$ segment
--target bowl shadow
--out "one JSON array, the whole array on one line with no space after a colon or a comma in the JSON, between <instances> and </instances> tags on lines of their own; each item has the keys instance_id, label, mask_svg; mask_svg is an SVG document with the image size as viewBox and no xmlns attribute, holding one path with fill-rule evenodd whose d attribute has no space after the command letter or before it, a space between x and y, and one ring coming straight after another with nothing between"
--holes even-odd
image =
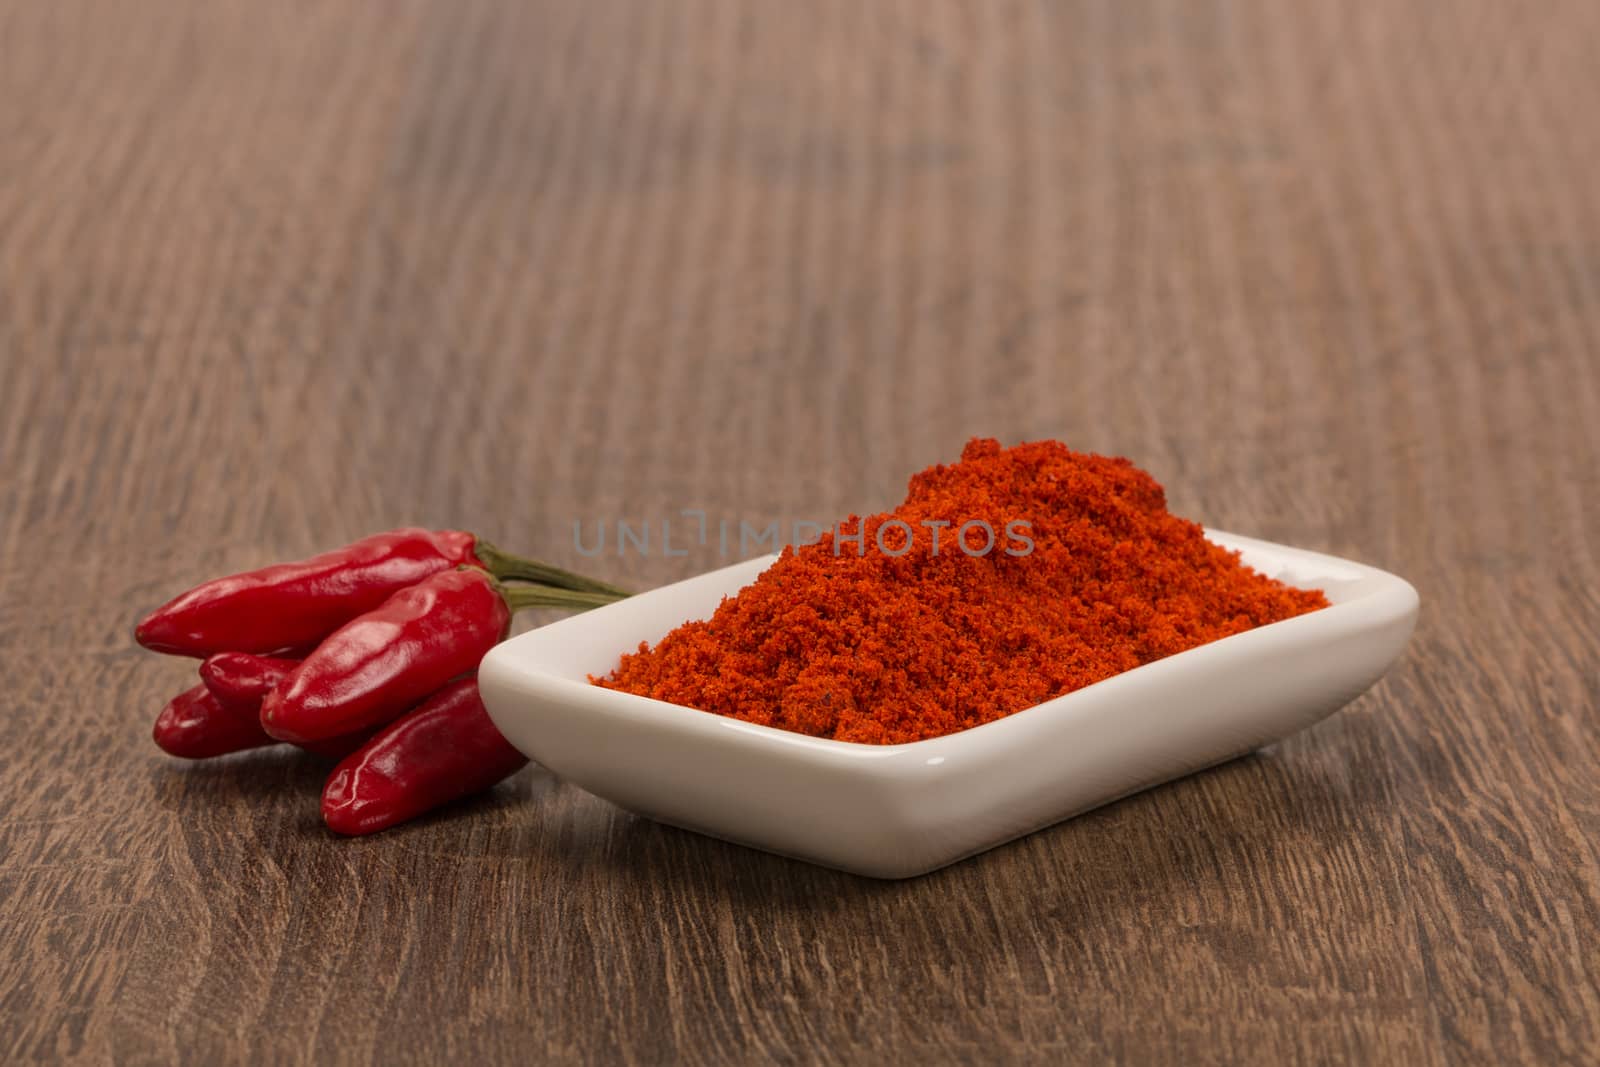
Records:
<instances>
[{"instance_id":1,"label":"bowl shadow","mask_svg":"<svg viewBox=\"0 0 1600 1067\"><path fill-rule=\"evenodd\" d=\"M520 831L498 835L486 846L491 853L595 870L608 882L650 884L653 893L711 900L744 911L835 915L878 901L913 907L957 894L986 894L999 913L1067 913L1080 923L1130 907L1153 894L1190 891L1229 867L1247 872L1272 863L1303 863L1307 846L1333 850L1349 845L1387 805L1380 789L1353 782L1340 745L1323 745L1310 754L1294 741L1295 751L1277 745L1108 804L924 875L894 881L866 877L732 843L626 812L568 785L559 785L598 807L522 821ZM606 828L564 833L551 822L610 817Z\"/></svg>"}]
</instances>

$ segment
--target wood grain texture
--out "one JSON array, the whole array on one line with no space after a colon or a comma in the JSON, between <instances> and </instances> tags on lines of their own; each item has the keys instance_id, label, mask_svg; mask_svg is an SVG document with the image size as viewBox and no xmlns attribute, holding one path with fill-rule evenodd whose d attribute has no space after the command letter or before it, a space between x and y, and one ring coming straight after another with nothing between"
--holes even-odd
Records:
<instances>
[{"instance_id":1,"label":"wood grain texture","mask_svg":"<svg viewBox=\"0 0 1600 1067\"><path fill-rule=\"evenodd\" d=\"M898 2L73 3L0 3L0 1060L219 1062L239 1060L666 1062L1594 1063L1600 1060L1600 558L1600 122L1600 4L1390 1L1381 4ZM364 841L331 840L317 821L318 765L277 751L185 767L149 745L149 722L193 668L133 649L135 615L202 577L317 550L402 521L461 526L575 566L572 522L658 519L695 506L732 521L832 517L897 501L907 476L981 433L1133 456L1168 485L1174 509L1220 527L1364 559L1413 579L1425 603L1411 652L1383 684L1332 720L1262 754L1131 799L921 880L879 885L633 819L536 769L446 815ZM715 551L606 559L605 576L646 588L716 565Z\"/></svg>"}]
</instances>

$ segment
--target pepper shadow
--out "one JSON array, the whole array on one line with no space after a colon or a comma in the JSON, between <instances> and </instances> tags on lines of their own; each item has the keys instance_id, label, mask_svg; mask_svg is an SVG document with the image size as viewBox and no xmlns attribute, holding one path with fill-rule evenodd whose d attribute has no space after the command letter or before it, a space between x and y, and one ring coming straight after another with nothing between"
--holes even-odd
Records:
<instances>
[{"instance_id":1,"label":"pepper shadow","mask_svg":"<svg viewBox=\"0 0 1600 1067\"><path fill-rule=\"evenodd\" d=\"M154 803L168 810L194 810L209 804L225 804L235 800L254 801L301 793L318 793L335 762L283 744L212 758L192 761L161 755L153 755L149 777Z\"/></svg>"}]
</instances>

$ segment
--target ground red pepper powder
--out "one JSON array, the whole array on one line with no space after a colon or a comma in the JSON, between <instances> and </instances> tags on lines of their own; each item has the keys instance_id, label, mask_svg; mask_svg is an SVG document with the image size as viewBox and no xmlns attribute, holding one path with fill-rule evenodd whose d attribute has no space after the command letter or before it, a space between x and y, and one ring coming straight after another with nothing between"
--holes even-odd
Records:
<instances>
[{"instance_id":1,"label":"ground red pepper powder","mask_svg":"<svg viewBox=\"0 0 1600 1067\"><path fill-rule=\"evenodd\" d=\"M1328 605L1321 591L1295 589L1254 572L1233 553L1207 541L1199 524L1169 514L1161 485L1126 459L1073 452L1056 441L1035 442L1004 449L993 439L973 439L956 464L935 466L912 477L905 502L892 512L844 522L815 544L789 549L749 586L725 599L709 620L687 622L651 648L644 644L597 684L776 728L842 741L888 744L917 741L975 727L1163 657ZM996 533L990 550L982 526L968 527L965 552L955 541L958 527L978 520ZM1020 520L1032 549L1010 536L1006 529ZM914 540L903 554L907 526Z\"/></svg>"}]
</instances>

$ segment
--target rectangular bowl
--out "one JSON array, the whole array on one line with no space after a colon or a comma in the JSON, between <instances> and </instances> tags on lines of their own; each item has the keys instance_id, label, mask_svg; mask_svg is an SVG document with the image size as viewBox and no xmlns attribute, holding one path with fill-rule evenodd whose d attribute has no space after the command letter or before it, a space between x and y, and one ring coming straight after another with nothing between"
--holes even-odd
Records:
<instances>
[{"instance_id":1,"label":"rectangular bowl","mask_svg":"<svg viewBox=\"0 0 1600 1067\"><path fill-rule=\"evenodd\" d=\"M1372 686L1400 654L1415 623L1419 597L1406 580L1360 563L1208 529L1210 540L1241 553L1244 563L1291 585L1324 589L1331 607L1232 636L1152 663L967 731L909 744L878 746L819 739L594 686L586 675L607 673L642 641L654 643L685 620L705 618L776 559L770 555L717 570L528 632L494 648L479 667L482 696L495 723L515 747L559 776L640 815L733 842L872 877L899 878L923 874L1140 790L1236 757L1312 725Z\"/></svg>"}]
</instances>

